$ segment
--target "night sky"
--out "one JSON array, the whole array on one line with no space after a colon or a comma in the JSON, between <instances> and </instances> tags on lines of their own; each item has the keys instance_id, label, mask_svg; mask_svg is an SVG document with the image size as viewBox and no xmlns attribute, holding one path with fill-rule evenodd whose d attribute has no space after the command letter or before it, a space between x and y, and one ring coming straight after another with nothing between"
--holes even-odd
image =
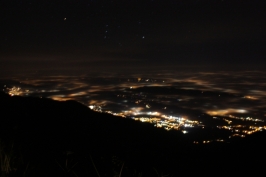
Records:
<instances>
[{"instance_id":1,"label":"night sky","mask_svg":"<svg viewBox=\"0 0 266 177\"><path fill-rule=\"evenodd\" d=\"M0 65L1 73L10 73L42 70L46 72L55 71L88 71L93 70L97 71L109 69L121 70L130 68L138 72L145 70L160 68L164 69L204 67L210 68L219 66L234 68L244 67L251 68L266 66L266 9L266 0L214 0L210 1L198 0L117 0L110 1L96 0L23 0L19 1L1 0L0 5L1 22L0 35Z\"/></svg>"}]
</instances>

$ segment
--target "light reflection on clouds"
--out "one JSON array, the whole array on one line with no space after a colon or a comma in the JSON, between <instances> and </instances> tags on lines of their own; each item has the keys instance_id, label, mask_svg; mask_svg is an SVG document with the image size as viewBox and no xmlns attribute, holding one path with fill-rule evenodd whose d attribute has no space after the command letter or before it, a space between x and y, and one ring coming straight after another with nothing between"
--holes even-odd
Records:
<instances>
[{"instance_id":1,"label":"light reflection on clouds","mask_svg":"<svg viewBox=\"0 0 266 177\"><path fill-rule=\"evenodd\" d=\"M229 115L235 113L246 113L247 111L243 109L236 109L228 108L230 109L218 110L207 111L207 114L214 116L220 115L219 116Z\"/></svg>"},{"instance_id":2,"label":"light reflection on clouds","mask_svg":"<svg viewBox=\"0 0 266 177\"><path fill-rule=\"evenodd\" d=\"M143 109L143 112L147 112L147 109L152 112L159 112L179 116L181 111L183 116L188 116L197 117L194 112L195 110L199 113L205 113L211 115L241 114L252 116L256 113L260 118L264 118L266 107L266 74L263 72L201 72L195 73L183 72L161 74L155 73L144 74L120 75L115 73L111 74L92 76L88 75L76 76L58 76L40 77L28 76L27 78L21 77L10 79L1 80L2 85L7 85L10 87L19 87L25 90L30 90L25 95L45 97L51 98L57 100L66 100L73 99L88 105L104 105L105 110L114 110L119 111L119 109L129 110L134 107L139 107ZM202 94L195 94L190 95L179 93L172 94L170 93L156 93L150 92L144 93L136 92L137 88L143 87L172 87L183 90L192 90L197 91ZM205 92L211 92L218 94L206 95ZM247 112L238 112L240 108ZM146 105L150 105L148 109Z\"/></svg>"}]
</instances>

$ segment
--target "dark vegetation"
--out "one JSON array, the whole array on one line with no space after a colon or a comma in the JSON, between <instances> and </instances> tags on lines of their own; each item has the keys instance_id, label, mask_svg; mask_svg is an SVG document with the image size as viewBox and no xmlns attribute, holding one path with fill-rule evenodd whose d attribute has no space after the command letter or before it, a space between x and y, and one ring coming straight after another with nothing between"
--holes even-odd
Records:
<instances>
[{"instance_id":1,"label":"dark vegetation","mask_svg":"<svg viewBox=\"0 0 266 177\"><path fill-rule=\"evenodd\" d=\"M260 175L264 172L265 146L265 132L261 132L250 136L244 139L237 139L230 143L212 143L207 145L203 144L199 145L192 144L193 135L202 136L211 135L213 130L206 130L202 133L196 129L194 133L184 135L177 131L166 131L162 129L154 128L153 125L139 122L102 113L94 112L78 102L72 101L59 102L44 98L22 97L15 96L11 97L4 93L0 93L0 156L1 176L70 176L145 176L189 176L193 175L206 176L224 176L237 172L238 176L247 174L251 171L252 175Z\"/></svg>"}]
</instances>

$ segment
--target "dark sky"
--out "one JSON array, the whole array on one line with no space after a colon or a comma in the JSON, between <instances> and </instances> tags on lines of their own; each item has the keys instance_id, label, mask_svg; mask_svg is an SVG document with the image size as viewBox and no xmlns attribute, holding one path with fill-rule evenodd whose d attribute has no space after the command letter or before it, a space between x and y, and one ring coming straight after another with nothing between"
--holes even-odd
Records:
<instances>
[{"instance_id":1,"label":"dark sky","mask_svg":"<svg viewBox=\"0 0 266 177\"><path fill-rule=\"evenodd\" d=\"M33 69L54 70L71 69L82 70L99 68L103 69L112 68L119 69L129 67L138 69L161 66L165 68L183 66L189 67L206 66L229 66L233 68L240 66L266 66L266 19L265 0L188 0L116 0L110 1L104 0L18 0L14 1L6 0L1 0L0 5L1 20L0 37L0 69L19 72Z\"/></svg>"}]
</instances>

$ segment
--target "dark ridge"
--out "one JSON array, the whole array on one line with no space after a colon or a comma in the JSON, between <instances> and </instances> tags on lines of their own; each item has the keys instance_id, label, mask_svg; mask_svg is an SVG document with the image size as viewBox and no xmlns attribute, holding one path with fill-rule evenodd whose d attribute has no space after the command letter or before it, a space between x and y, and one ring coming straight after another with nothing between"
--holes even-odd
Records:
<instances>
[{"instance_id":1,"label":"dark ridge","mask_svg":"<svg viewBox=\"0 0 266 177\"><path fill-rule=\"evenodd\" d=\"M195 145L191 143L193 137L186 136L177 131L166 131L162 129L154 128L151 124L139 122L132 120L92 111L85 106L75 101L58 102L50 99L42 98L11 96L4 93L0 92L0 105L1 109L0 128L0 134L1 158L5 155L12 160L11 170L8 174L2 170L0 176L38 176L97 176L95 166L101 176L113 176L118 175L121 169L123 170L122 176L137 176L141 173L144 176L162 176L168 174L175 176L204 175L227 175L237 171L240 175L250 171L254 174L260 174L263 170L263 163L258 163L258 161L264 161L265 153L265 132L261 132L250 136L246 139L237 140L231 143L214 143L206 145ZM201 134L216 133L211 130L206 130ZM5 165L0 160L2 168ZM195 131L199 136L200 132ZM252 158L251 162L248 158Z\"/></svg>"}]
</instances>

